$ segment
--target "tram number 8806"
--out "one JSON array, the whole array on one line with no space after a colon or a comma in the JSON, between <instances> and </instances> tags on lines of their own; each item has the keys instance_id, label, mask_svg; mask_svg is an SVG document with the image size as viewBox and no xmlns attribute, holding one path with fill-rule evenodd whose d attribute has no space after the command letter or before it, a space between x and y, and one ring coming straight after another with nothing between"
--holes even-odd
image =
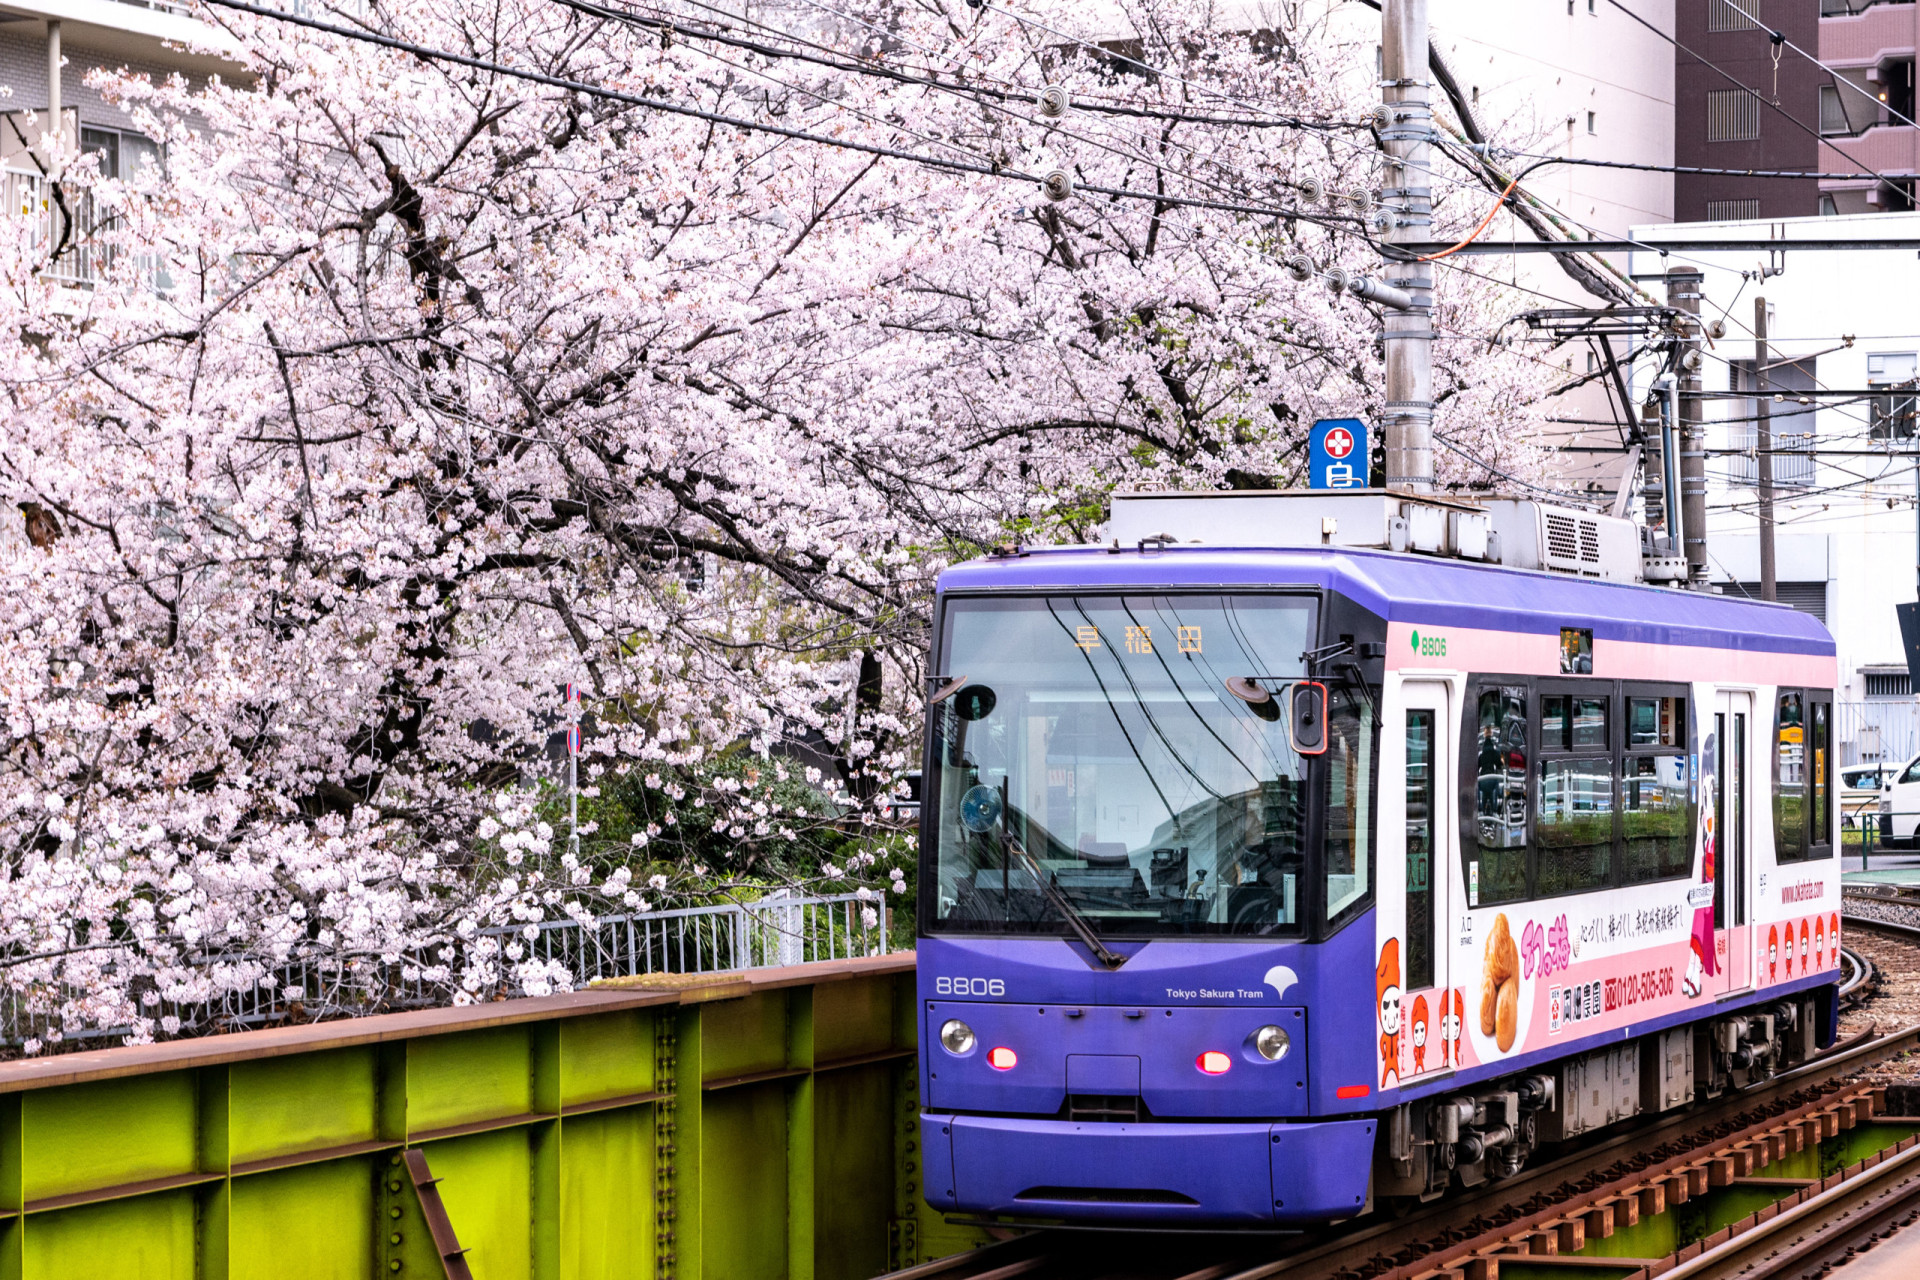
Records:
<instances>
[{"instance_id":1,"label":"tram number 8806","mask_svg":"<svg viewBox=\"0 0 1920 1280\"><path fill-rule=\"evenodd\" d=\"M938 995L961 996L990 996L997 997L1005 995L1005 985L1003 980L996 978L943 977L936 977L936 991Z\"/></svg>"}]
</instances>

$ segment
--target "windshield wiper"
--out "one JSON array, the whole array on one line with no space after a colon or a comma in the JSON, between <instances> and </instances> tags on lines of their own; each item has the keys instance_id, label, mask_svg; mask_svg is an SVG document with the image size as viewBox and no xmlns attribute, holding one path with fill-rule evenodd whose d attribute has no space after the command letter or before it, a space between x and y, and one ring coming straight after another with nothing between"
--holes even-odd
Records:
<instances>
[{"instance_id":1,"label":"windshield wiper","mask_svg":"<svg viewBox=\"0 0 1920 1280\"><path fill-rule=\"evenodd\" d=\"M1000 835L1005 849L1010 849L1035 880L1041 892L1060 913L1077 936L1107 969L1118 969L1127 959L1106 946L1085 916L1045 873L1036 860L1003 826Z\"/></svg>"}]
</instances>

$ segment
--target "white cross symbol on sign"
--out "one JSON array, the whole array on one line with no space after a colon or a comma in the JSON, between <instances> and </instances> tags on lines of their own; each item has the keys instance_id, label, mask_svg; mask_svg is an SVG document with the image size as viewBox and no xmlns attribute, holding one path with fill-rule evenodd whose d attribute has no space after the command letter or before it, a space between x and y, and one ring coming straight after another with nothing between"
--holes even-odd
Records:
<instances>
[{"instance_id":1,"label":"white cross symbol on sign","mask_svg":"<svg viewBox=\"0 0 1920 1280\"><path fill-rule=\"evenodd\" d=\"M1347 429L1335 427L1325 435L1324 445L1326 453L1333 458L1344 458L1351 452L1354 443L1352 435Z\"/></svg>"}]
</instances>

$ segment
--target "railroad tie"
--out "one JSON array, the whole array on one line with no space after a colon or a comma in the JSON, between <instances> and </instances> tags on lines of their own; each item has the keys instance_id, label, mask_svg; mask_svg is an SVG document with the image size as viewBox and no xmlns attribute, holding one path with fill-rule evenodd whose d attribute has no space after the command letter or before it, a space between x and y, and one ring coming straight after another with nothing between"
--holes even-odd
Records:
<instances>
[{"instance_id":1,"label":"railroad tie","mask_svg":"<svg viewBox=\"0 0 1920 1280\"><path fill-rule=\"evenodd\" d=\"M1667 1202L1671 1205L1686 1203L1691 1197L1690 1192L1691 1180L1683 1170L1669 1175L1663 1181Z\"/></svg>"},{"instance_id":2,"label":"railroad tie","mask_svg":"<svg viewBox=\"0 0 1920 1280\"><path fill-rule=\"evenodd\" d=\"M1652 1182L1638 1190L1639 1212L1642 1218L1656 1217L1666 1211L1666 1197L1663 1185L1658 1182Z\"/></svg>"},{"instance_id":3,"label":"railroad tie","mask_svg":"<svg viewBox=\"0 0 1920 1280\"><path fill-rule=\"evenodd\" d=\"M1481 1255L1465 1259L1463 1265L1465 1280L1499 1280L1500 1268L1498 1256Z\"/></svg>"},{"instance_id":4,"label":"railroad tie","mask_svg":"<svg viewBox=\"0 0 1920 1280\"><path fill-rule=\"evenodd\" d=\"M1636 1198L1629 1196L1610 1197L1610 1202L1614 1208L1616 1228L1625 1228L1637 1226L1639 1221L1639 1204Z\"/></svg>"},{"instance_id":5,"label":"railroad tie","mask_svg":"<svg viewBox=\"0 0 1920 1280\"><path fill-rule=\"evenodd\" d=\"M1710 1170L1704 1162L1686 1167L1686 1171L1690 1184L1690 1193L1692 1197L1700 1197L1707 1194L1711 1185Z\"/></svg>"},{"instance_id":6,"label":"railroad tie","mask_svg":"<svg viewBox=\"0 0 1920 1280\"><path fill-rule=\"evenodd\" d=\"M1559 1252L1565 1254L1577 1253L1585 1247L1586 1239L1585 1223L1581 1217L1576 1216L1553 1223L1558 1233Z\"/></svg>"},{"instance_id":7,"label":"railroad tie","mask_svg":"<svg viewBox=\"0 0 1920 1280\"><path fill-rule=\"evenodd\" d=\"M1557 1256L1560 1251L1558 1238L1556 1232L1549 1230L1537 1230L1526 1233L1524 1238L1526 1245L1526 1252L1531 1255L1548 1256Z\"/></svg>"},{"instance_id":8,"label":"railroad tie","mask_svg":"<svg viewBox=\"0 0 1920 1280\"><path fill-rule=\"evenodd\" d=\"M1710 1188L1723 1188L1731 1185L1736 1177L1736 1167L1734 1159L1727 1155L1715 1155L1706 1160L1707 1183Z\"/></svg>"},{"instance_id":9,"label":"railroad tie","mask_svg":"<svg viewBox=\"0 0 1920 1280\"><path fill-rule=\"evenodd\" d=\"M1613 1236L1615 1229L1613 1212L1599 1204L1587 1209L1584 1214L1585 1234L1589 1239L1603 1239Z\"/></svg>"}]
</instances>

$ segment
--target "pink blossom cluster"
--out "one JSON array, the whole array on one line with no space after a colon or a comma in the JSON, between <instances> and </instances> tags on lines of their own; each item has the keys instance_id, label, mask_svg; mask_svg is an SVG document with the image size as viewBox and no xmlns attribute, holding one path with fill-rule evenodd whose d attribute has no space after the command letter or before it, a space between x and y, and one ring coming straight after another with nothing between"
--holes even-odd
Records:
<instances>
[{"instance_id":1,"label":"pink blossom cluster","mask_svg":"<svg viewBox=\"0 0 1920 1280\"><path fill-rule=\"evenodd\" d=\"M508 974L529 989L563 989L575 978L480 930L658 905L669 877L583 863L531 808L570 681L593 717L582 782L652 773L675 801L651 833L700 805L742 852L740 866L697 869L722 882L806 823L872 824L917 748L931 586L941 567L998 541L1090 538L1114 487L1298 480L1306 423L1380 411L1378 315L1284 269L1284 258L1378 270L1359 216L1302 193L1377 188L1376 144L1354 121L1371 90L1370 54L1282 26L1259 41L1200 0L1146 0L1100 26L1056 4L1032 11L1089 40L1130 21L1159 77L956 0L850 10L797 4L780 11L788 39L735 23L732 32L818 55L808 62L700 38L713 14L675 8L681 28L608 20L547 0L422 0L405 6L312 6L316 16L651 101L1006 171L954 172L612 101L213 8L202 15L234 34L247 74L197 84L126 74L96 80L166 152L164 171L107 181L83 155L52 159L110 220L74 251L98 255L101 281L84 292L55 282L20 219L0 219L0 327L25 339L0 343L0 490L11 524L0 544L0 997L30 1011L38 1049L82 1028L128 1026L135 1041L173 1033L167 1009L273 988L292 961L325 958L341 1006L380 1007L395 973L485 997ZM1443 273L1436 376L1448 479L1536 471L1534 403L1553 369L1486 338L1521 302L1495 281ZM741 790L687 781L719 751L766 753L803 739L842 761L823 813L779 811ZM870 855L818 875L882 892L905 885ZM1489 197L1447 187L1444 216L1470 225ZM1057 203L1022 176L1071 172L1079 193ZM1050 83L1074 104L1056 121L1034 105ZM1190 203L1095 194L1091 187L1180 196ZM1277 127L1268 114L1336 124Z\"/></svg>"}]
</instances>

